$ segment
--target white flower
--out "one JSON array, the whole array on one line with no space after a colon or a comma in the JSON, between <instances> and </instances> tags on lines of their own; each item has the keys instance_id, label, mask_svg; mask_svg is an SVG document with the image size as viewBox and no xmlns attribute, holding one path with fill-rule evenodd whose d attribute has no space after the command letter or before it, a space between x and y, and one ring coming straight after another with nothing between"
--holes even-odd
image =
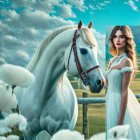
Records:
<instances>
[{"instance_id":1,"label":"white flower","mask_svg":"<svg viewBox=\"0 0 140 140\"><path fill-rule=\"evenodd\" d=\"M11 132L11 129L8 127L7 126L5 123L5 122L4 118L3 120L0 120L0 135L4 135L6 133Z\"/></svg>"},{"instance_id":2,"label":"white flower","mask_svg":"<svg viewBox=\"0 0 140 140\"><path fill-rule=\"evenodd\" d=\"M19 140L19 137L16 135L9 135L6 140Z\"/></svg>"},{"instance_id":3,"label":"white flower","mask_svg":"<svg viewBox=\"0 0 140 140\"><path fill-rule=\"evenodd\" d=\"M109 130L109 136L108 140L131 140L127 138L129 129L130 126L128 125L118 125L116 126L115 126ZM103 133L96 134L92 136L89 140L105 140L106 135L104 131Z\"/></svg>"},{"instance_id":4,"label":"white flower","mask_svg":"<svg viewBox=\"0 0 140 140\"><path fill-rule=\"evenodd\" d=\"M64 130L61 130L57 132L57 133L52 136L51 140L85 140L83 135L76 131L66 130L68 129Z\"/></svg>"},{"instance_id":5,"label":"white flower","mask_svg":"<svg viewBox=\"0 0 140 140\"><path fill-rule=\"evenodd\" d=\"M26 129L27 125L27 121L25 117L21 115L22 117L21 118L22 120L19 125L19 129L20 131L24 131Z\"/></svg>"},{"instance_id":6,"label":"white flower","mask_svg":"<svg viewBox=\"0 0 140 140\"><path fill-rule=\"evenodd\" d=\"M18 127L20 131L24 131L26 129L27 125L27 121L25 117L20 114L14 113L12 114L10 114L7 116L2 120L0 120L0 134L2 135L8 132L11 132L11 128L17 126L18 126Z\"/></svg>"},{"instance_id":7,"label":"white flower","mask_svg":"<svg viewBox=\"0 0 140 140\"><path fill-rule=\"evenodd\" d=\"M6 137L2 136L0 136L0 140L7 140Z\"/></svg>"},{"instance_id":8,"label":"white flower","mask_svg":"<svg viewBox=\"0 0 140 140\"><path fill-rule=\"evenodd\" d=\"M17 107L18 102L16 96L13 94L12 96L12 90L11 86L10 86L2 81L0 79L0 111L7 112L7 113L11 113L12 112L11 109L13 109Z\"/></svg>"},{"instance_id":9,"label":"white flower","mask_svg":"<svg viewBox=\"0 0 140 140\"><path fill-rule=\"evenodd\" d=\"M22 87L26 87L33 83L35 80L35 78L32 73L31 73L26 69L22 67L10 64L4 64L0 65L0 79L7 83L11 85L21 86Z\"/></svg>"},{"instance_id":10,"label":"white flower","mask_svg":"<svg viewBox=\"0 0 140 140\"><path fill-rule=\"evenodd\" d=\"M90 139L87 140L105 140L106 135L103 131L102 133L97 134L93 135Z\"/></svg>"},{"instance_id":11,"label":"white flower","mask_svg":"<svg viewBox=\"0 0 140 140\"><path fill-rule=\"evenodd\" d=\"M109 130L109 136L111 140L115 138L115 134L117 138L121 140L121 139L124 140L122 139L127 139L128 134L130 126L126 124L127 125L118 125L114 127Z\"/></svg>"},{"instance_id":12,"label":"white flower","mask_svg":"<svg viewBox=\"0 0 140 140\"><path fill-rule=\"evenodd\" d=\"M18 125L20 130L25 130L27 125L27 121L25 117L20 114L16 113L13 113L11 114L5 118L5 124L10 127L17 126Z\"/></svg>"}]
</instances>

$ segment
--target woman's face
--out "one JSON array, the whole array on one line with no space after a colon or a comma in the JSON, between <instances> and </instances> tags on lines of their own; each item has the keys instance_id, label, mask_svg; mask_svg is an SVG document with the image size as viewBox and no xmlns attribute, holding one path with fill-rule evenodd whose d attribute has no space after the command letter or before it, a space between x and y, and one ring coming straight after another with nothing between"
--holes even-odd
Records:
<instances>
[{"instance_id":1,"label":"woman's face","mask_svg":"<svg viewBox=\"0 0 140 140\"><path fill-rule=\"evenodd\" d=\"M123 35L121 30L117 30L113 37L113 43L116 48L121 49L119 48L124 48L126 45L126 39L124 35Z\"/></svg>"}]
</instances>

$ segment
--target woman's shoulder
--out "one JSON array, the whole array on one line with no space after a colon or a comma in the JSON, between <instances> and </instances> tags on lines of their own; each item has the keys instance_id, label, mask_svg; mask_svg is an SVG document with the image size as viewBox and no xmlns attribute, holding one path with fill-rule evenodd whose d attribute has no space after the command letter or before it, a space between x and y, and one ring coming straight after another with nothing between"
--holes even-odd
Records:
<instances>
[{"instance_id":1,"label":"woman's shoulder","mask_svg":"<svg viewBox=\"0 0 140 140\"><path fill-rule=\"evenodd\" d=\"M132 60L128 57L127 57L122 60L122 64L121 73L130 72L131 71L132 72L134 70Z\"/></svg>"},{"instance_id":2,"label":"woman's shoulder","mask_svg":"<svg viewBox=\"0 0 140 140\"><path fill-rule=\"evenodd\" d=\"M122 62L123 66L132 67L133 67L133 63L131 59L128 57L124 57L126 58L122 59Z\"/></svg>"},{"instance_id":3,"label":"woman's shoulder","mask_svg":"<svg viewBox=\"0 0 140 140\"><path fill-rule=\"evenodd\" d=\"M113 62L116 58L116 56L112 57L109 61L110 64L114 63Z\"/></svg>"}]
</instances>

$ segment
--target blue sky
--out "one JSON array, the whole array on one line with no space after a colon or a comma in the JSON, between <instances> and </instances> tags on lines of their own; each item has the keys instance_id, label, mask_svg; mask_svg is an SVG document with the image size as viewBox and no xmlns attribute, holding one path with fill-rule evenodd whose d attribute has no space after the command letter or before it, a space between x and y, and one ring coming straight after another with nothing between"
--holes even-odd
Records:
<instances>
[{"instance_id":1,"label":"blue sky","mask_svg":"<svg viewBox=\"0 0 140 140\"><path fill-rule=\"evenodd\" d=\"M22 65L26 65L31 58L34 52L44 38L51 32L55 29L62 26L69 25L77 24L81 18L84 25L88 25L89 21L93 21L93 28L94 28L93 32L98 40L99 45L105 48L105 39L106 29L108 29L108 26L117 25L140 25L140 0L0 0L0 37L2 41L0 43L0 57L2 57L11 63Z\"/></svg>"}]
</instances>

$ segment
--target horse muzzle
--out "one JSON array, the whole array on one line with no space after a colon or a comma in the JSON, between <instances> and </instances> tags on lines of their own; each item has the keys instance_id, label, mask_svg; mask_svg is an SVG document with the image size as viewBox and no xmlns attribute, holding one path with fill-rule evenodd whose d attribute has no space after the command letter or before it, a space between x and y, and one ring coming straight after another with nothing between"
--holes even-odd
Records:
<instances>
[{"instance_id":1,"label":"horse muzzle","mask_svg":"<svg viewBox=\"0 0 140 140\"><path fill-rule=\"evenodd\" d=\"M90 82L89 84L90 90L92 93L99 93L101 91L105 84L105 81L100 79L96 80L94 84Z\"/></svg>"}]
</instances>

